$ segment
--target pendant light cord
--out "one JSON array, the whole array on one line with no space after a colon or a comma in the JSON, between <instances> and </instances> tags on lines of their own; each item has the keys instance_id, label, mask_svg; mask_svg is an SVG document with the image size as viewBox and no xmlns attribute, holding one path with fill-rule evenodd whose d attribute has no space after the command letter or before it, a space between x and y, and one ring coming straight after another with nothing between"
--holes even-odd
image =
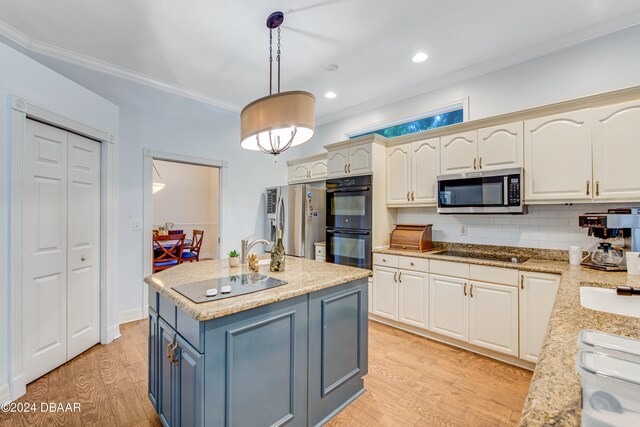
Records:
<instances>
[{"instance_id":1,"label":"pendant light cord","mask_svg":"<svg viewBox=\"0 0 640 427\"><path fill-rule=\"evenodd\" d=\"M270 72L269 85L269 95L272 95L272 64L273 60L272 55L272 45L273 39L272 35L272 31L270 28L269 41L269 68Z\"/></svg>"},{"instance_id":2,"label":"pendant light cord","mask_svg":"<svg viewBox=\"0 0 640 427\"><path fill-rule=\"evenodd\" d=\"M277 68L278 66L277 73L277 83L278 93L280 93L280 64L281 52L280 45L281 47L280 27L278 27L277 32L278 39L277 50Z\"/></svg>"}]
</instances>

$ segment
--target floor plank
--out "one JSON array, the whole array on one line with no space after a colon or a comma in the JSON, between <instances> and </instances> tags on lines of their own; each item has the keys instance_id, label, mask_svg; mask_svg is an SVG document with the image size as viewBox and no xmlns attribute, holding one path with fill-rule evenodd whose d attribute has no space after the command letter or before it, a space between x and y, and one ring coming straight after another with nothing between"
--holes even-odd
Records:
<instances>
[{"instance_id":1,"label":"floor plank","mask_svg":"<svg viewBox=\"0 0 640 427\"><path fill-rule=\"evenodd\" d=\"M365 378L366 392L328 423L331 427L390 426L512 426L518 424L522 407L528 391L531 375L528 371L374 322L369 322L369 373ZM0 413L0 427L13 427L39 425L92 426L125 426L156 427L161 425L147 394L147 345L148 321L139 321L121 325L121 337L108 346L96 345L78 357L28 385L26 394L19 402L58 402L80 402L81 413L44 413L12 414Z\"/></svg>"}]
</instances>

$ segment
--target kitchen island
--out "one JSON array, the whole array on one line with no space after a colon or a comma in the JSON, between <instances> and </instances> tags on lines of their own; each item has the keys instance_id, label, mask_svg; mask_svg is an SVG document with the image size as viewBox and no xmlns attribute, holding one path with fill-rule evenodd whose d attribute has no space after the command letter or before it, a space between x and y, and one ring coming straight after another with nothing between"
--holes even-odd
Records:
<instances>
[{"instance_id":1,"label":"kitchen island","mask_svg":"<svg viewBox=\"0 0 640 427\"><path fill-rule=\"evenodd\" d=\"M145 278L149 288L149 397L164 424L172 426L201 426L322 425L365 391L362 378L367 372L367 281L370 271L339 265L288 257L285 272L270 273L267 266L261 267L260 274L286 281L285 285L215 301L195 303L172 288L217 278L254 274L244 266L229 268L225 259L181 265Z\"/></svg>"}]
</instances>

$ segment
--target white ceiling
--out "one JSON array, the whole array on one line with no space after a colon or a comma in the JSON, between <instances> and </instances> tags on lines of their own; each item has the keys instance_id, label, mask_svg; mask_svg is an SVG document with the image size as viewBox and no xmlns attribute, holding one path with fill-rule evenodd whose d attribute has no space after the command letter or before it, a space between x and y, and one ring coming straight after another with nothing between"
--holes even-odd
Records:
<instances>
[{"instance_id":1,"label":"white ceiling","mask_svg":"<svg viewBox=\"0 0 640 427\"><path fill-rule=\"evenodd\" d=\"M68 0L0 0L0 34L28 49L161 88L236 111L252 100L268 94L268 31L264 22L271 11L280 10L286 13L282 34L282 90L306 90L316 94L319 123L337 118L356 106L380 104L404 98L438 86L522 61L578 42L640 23L640 3L636 0L448 0L397 0L392 2L375 0L118 0L104 1ZM420 65L410 59L418 51L428 52L430 58ZM322 95L330 89L339 96L331 101ZM338 71L326 71L327 64L338 64Z\"/></svg>"}]
</instances>

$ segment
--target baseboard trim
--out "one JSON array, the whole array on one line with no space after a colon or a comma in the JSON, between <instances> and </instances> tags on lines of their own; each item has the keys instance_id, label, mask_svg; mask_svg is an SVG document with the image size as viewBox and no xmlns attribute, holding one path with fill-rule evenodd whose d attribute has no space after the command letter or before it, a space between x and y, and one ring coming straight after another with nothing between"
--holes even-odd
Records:
<instances>
[{"instance_id":1,"label":"baseboard trim","mask_svg":"<svg viewBox=\"0 0 640 427\"><path fill-rule=\"evenodd\" d=\"M118 324L126 323L138 320L145 318L142 307L138 308L132 309L131 310L123 311L118 313Z\"/></svg>"},{"instance_id":2,"label":"baseboard trim","mask_svg":"<svg viewBox=\"0 0 640 427\"><path fill-rule=\"evenodd\" d=\"M369 312L368 319L389 326L429 339L459 348L509 364L532 371L535 369L535 364L512 356L510 356L486 349L432 332L391 320L383 318Z\"/></svg>"},{"instance_id":3,"label":"baseboard trim","mask_svg":"<svg viewBox=\"0 0 640 427\"><path fill-rule=\"evenodd\" d=\"M26 378L24 372L12 379L9 385L9 400L14 401L26 394ZM4 399L0 399L1 402Z\"/></svg>"},{"instance_id":4,"label":"baseboard trim","mask_svg":"<svg viewBox=\"0 0 640 427\"><path fill-rule=\"evenodd\" d=\"M108 344L112 342L113 340L117 339L121 336L119 328L119 325L115 325L110 327L109 327L107 331L107 342L101 343L104 344Z\"/></svg>"},{"instance_id":5,"label":"baseboard trim","mask_svg":"<svg viewBox=\"0 0 640 427\"><path fill-rule=\"evenodd\" d=\"M0 403L4 403L9 402L12 400L10 394L10 388L8 383L1 386L0 387Z\"/></svg>"},{"instance_id":6,"label":"baseboard trim","mask_svg":"<svg viewBox=\"0 0 640 427\"><path fill-rule=\"evenodd\" d=\"M337 408L315 426L315 427L319 427L324 425L332 419L339 413L363 394L364 394L366 390L364 387L361 389L349 399Z\"/></svg>"}]
</instances>

